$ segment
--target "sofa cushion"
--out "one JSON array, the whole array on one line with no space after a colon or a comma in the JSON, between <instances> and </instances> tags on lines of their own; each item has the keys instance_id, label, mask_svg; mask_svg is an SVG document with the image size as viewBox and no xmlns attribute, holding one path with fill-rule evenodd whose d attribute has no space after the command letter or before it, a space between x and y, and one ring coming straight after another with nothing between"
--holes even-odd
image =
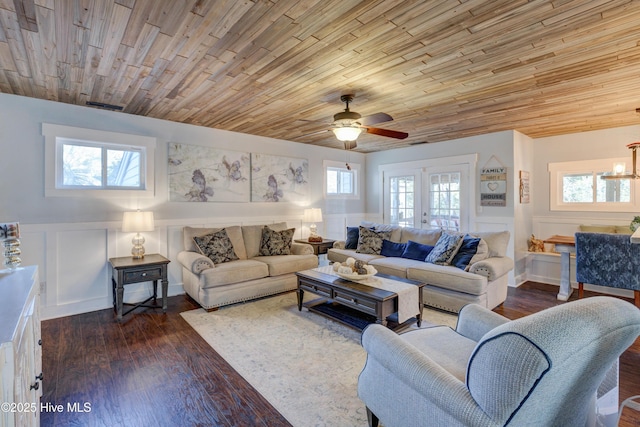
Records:
<instances>
[{"instance_id":1,"label":"sofa cushion","mask_svg":"<svg viewBox=\"0 0 640 427\"><path fill-rule=\"evenodd\" d=\"M347 258L351 257L357 260L360 260L366 263L370 263L370 261L375 259L384 258L382 255L374 254L366 254L358 253L354 250L334 248L330 248L328 251L327 257L330 261L344 263Z\"/></svg>"},{"instance_id":2,"label":"sofa cushion","mask_svg":"<svg viewBox=\"0 0 640 427\"><path fill-rule=\"evenodd\" d=\"M203 236L195 236L193 239L201 254L203 254L216 264L219 264L239 259L235 253L232 243L227 234L226 230L224 228L219 231L207 234Z\"/></svg>"},{"instance_id":3,"label":"sofa cushion","mask_svg":"<svg viewBox=\"0 0 640 427\"><path fill-rule=\"evenodd\" d=\"M462 382L466 382L466 374L468 361L477 344L476 342L461 335L449 327L445 326L436 326L418 330L410 331L401 334L402 338L411 344L455 377Z\"/></svg>"},{"instance_id":4,"label":"sofa cushion","mask_svg":"<svg viewBox=\"0 0 640 427\"><path fill-rule=\"evenodd\" d=\"M472 237L466 234L460 247L457 252L452 259L451 264L456 267L467 271L473 257L476 253L480 242L483 239Z\"/></svg>"},{"instance_id":5,"label":"sofa cushion","mask_svg":"<svg viewBox=\"0 0 640 427\"><path fill-rule=\"evenodd\" d=\"M579 230L583 232L587 232L608 233L616 233L616 227L613 225L580 225Z\"/></svg>"},{"instance_id":6,"label":"sofa cushion","mask_svg":"<svg viewBox=\"0 0 640 427\"><path fill-rule=\"evenodd\" d=\"M382 274L386 274L398 277L406 278L407 268L419 265L420 264L425 264L424 261L418 261L407 258L393 257L383 257L371 259L368 263L376 268L377 272Z\"/></svg>"},{"instance_id":7,"label":"sofa cushion","mask_svg":"<svg viewBox=\"0 0 640 427\"><path fill-rule=\"evenodd\" d=\"M416 264L407 268L406 278L419 281L431 285L444 288L453 291L474 295L481 295L487 293L487 285L488 281L487 277L465 271L449 265L439 265L414 261Z\"/></svg>"},{"instance_id":8,"label":"sofa cushion","mask_svg":"<svg viewBox=\"0 0 640 427\"><path fill-rule=\"evenodd\" d=\"M431 251L435 248L431 245L427 245L419 243L409 240L406 244L406 249L401 255L402 258L406 258L425 262L424 261Z\"/></svg>"},{"instance_id":9,"label":"sofa cushion","mask_svg":"<svg viewBox=\"0 0 640 427\"><path fill-rule=\"evenodd\" d=\"M359 226L359 235L358 246L356 250L357 253L372 254L380 254L382 247L382 243L385 239L389 240L392 231L375 231L362 226Z\"/></svg>"},{"instance_id":10,"label":"sofa cushion","mask_svg":"<svg viewBox=\"0 0 640 427\"><path fill-rule=\"evenodd\" d=\"M199 228L187 226L183 228L183 242L185 251L198 252L199 254L199 250L193 239L196 236L203 236L220 230L223 228ZM231 242L235 253L239 259L247 259L247 253L245 247L242 230L240 226L227 226L229 227L224 227Z\"/></svg>"},{"instance_id":11,"label":"sofa cushion","mask_svg":"<svg viewBox=\"0 0 640 427\"><path fill-rule=\"evenodd\" d=\"M509 243L510 235L509 231L500 231L498 232L469 232L468 234L474 237L479 237L483 239L487 243L489 250L489 257L502 257L506 256L507 249Z\"/></svg>"},{"instance_id":12,"label":"sofa cushion","mask_svg":"<svg viewBox=\"0 0 640 427\"><path fill-rule=\"evenodd\" d=\"M615 228L615 233L618 234L622 234L629 235L633 234L633 232L630 228L630 227L625 225L625 226L616 225Z\"/></svg>"},{"instance_id":13,"label":"sofa cushion","mask_svg":"<svg viewBox=\"0 0 640 427\"><path fill-rule=\"evenodd\" d=\"M216 265L215 268L203 271L200 275L201 287L204 289L227 285L267 277L269 273L268 267L265 263L253 260L238 260Z\"/></svg>"},{"instance_id":14,"label":"sofa cushion","mask_svg":"<svg viewBox=\"0 0 640 427\"><path fill-rule=\"evenodd\" d=\"M345 249L357 249L357 247L359 236L359 227L347 227L347 233L345 243Z\"/></svg>"},{"instance_id":15,"label":"sofa cushion","mask_svg":"<svg viewBox=\"0 0 640 427\"><path fill-rule=\"evenodd\" d=\"M420 229L412 228L406 227L408 228L403 228L400 241L403 242L407 242L410 240L423 244L435 246L443 231L439 229Z\"/></svg>"},{"instance_id":16,"label":"sofa cushion","mask_svg":"<svg viewBox=\"0 0 640 427\"><path fill-rule=\"evenodd\" d=\"M401 234L403 228L397 225L384 224L376 223L368 221L361 221L360 226L368 228L378 232L389 232L391 233L388 239L394 242L400 242Z\"/></svg>"},{"instance_id":17,"label":"sofa cushion","mask_svg":"<svg viewBox=\"0 0 640 427\"><path fill-rule=\"evenodd\" d=\"M261 242L260 246L259 255L262 256L289 255L291 252L291 247L292 239L296 228L292 228L279 231L272 230L268 226L264 226L262 230Z\"/></svg>"},{"instance_id":18,"label":"sofa cushion","mask_svg":"<svg viewBox=\"0 0 640 427\"><path fill-rule=\"evenodd\" d=\"M265 263L268 267L268 272L269 276L277 276L315 268L318 266L318 257L313 254L309 255L288 255L266 256L260 256L253 258L253 260Z\"/></svg>"},{"instance_id":19,"label":"sofa cushion","mask_svg":"<svg viewBox=\"0 0 640 427\"><path fill-rule=\"evenodd\" d=\"M433 249L427 256L425 261L430 263L442 265L449 265L463 242L464 235L445 232L443 232Z\"/></svg>"},{"instance_id":20,"label":"sofa cushion","mask_svg":"<svg viewBox=\"0 0 640 427\"><path fill-rule=\"evenodd\" d=\"M246 255L249 259L259 255L260 248L262 237L262 230L265 225L246 225L241 228L245 249L246 247ZM281 231L288 228L286 222L281 222L268 225L270 229L277 231Z\"/></svg>"},{"instance_id":21,"label":"sofa cushion","mask_svg":"<svg viewBox=\"0 0 640 427\"><path fill-rule=\"evenodd\" d=\"M406 249L407 243L398 243L390 241L391 240L383 240L382 248L380 254L387 257L400 257Z\"/></svg>"}]
</instances>

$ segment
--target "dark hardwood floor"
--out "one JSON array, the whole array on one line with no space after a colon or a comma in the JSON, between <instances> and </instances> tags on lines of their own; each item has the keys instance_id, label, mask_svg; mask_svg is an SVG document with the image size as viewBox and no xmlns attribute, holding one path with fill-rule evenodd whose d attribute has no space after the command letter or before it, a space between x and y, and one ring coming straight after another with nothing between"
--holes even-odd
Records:
<instances>
[{"instance_id":1,"label":"dark hardwood floor","mask_svg":"<svg viewBox=\"0 0 640 427\"><path fill-rule=\"evenodd\" d=\"M170 297L167 315L157 309L140 309L124 318L122 323L115 322L113 310L104 310L42 322L44 388L41 402L64 406L63 412L43 412L41 426L290 426L288 422L213 350L178 314L199 306L187 296ZM529 282L518 288L509 288L508 300L494 311L513 319L527 315L561 303L556 300L557 286ZM620 362L620 401L632 395L640 394L640 338L622 356ZM640 412L625 408L620 427L640 426ZM86 412L70 412L68 405L75 405Z\"/></svg>"}]
</instances>

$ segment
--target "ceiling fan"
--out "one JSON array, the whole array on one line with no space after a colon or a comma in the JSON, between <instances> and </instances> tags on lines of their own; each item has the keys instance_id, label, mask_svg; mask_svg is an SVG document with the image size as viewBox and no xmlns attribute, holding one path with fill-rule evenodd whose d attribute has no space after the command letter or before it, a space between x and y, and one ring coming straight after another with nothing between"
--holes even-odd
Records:
<instances>
[{"instance_id":1,"label":"ceiling fan","mask_svg":"<svg viewBox=\"0 0 640 427\"><path fill-rule=\"evenodd\" d=\"M404 139L408 137L409 133L374 127L370 126L394 120L389 114L383 113L377 113L367 116L361 116L358 112L350 111L349 105L353 100L354 94L345 94L340 97L342 102L345 102L346 106L345 110L334 115L334 119L331 128L337 139L344 142L345 148L348 150L356 147L356 141L359 135L363 132L398 139Z\"/></svg>"}]
</instances>

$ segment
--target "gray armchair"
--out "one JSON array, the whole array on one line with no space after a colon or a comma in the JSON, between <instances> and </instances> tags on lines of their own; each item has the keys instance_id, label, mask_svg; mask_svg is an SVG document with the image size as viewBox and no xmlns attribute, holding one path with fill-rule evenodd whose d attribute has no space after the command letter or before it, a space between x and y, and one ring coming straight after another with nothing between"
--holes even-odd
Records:
<instances>
[{"instance_id":1,"label":"gray armchair","mask_svg":"<svg viewBox=\"0 0 640 427\"><path fill-rule=\"evenodd\" d=\"M517 320L511 321L478 305L468 304L460 312L456 330L442 326L417 330L398 335L380 325L370 325L362 334L362 344L367 352L367 361L358 381L358 395L366 405L370 426L376 426L380 420L385 427L414 426L585 426L593 413L596 391L611 366L640 334L640 310L629 303L613 297L593 297L560 305Z\"/></svg>"}]
</instances>

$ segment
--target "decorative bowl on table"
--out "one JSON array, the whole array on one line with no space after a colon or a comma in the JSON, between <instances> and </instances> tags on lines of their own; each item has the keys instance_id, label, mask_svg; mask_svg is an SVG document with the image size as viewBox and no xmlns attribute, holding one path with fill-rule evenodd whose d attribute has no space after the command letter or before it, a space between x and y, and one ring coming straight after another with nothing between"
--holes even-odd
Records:
<instances>
[{"instance_id":1,"label":"decorative bowl on table","mask_svg":"<svg viewBox=\"0 0 640 427\"><path fill-rule=\"evenodd\" d=\"M367 279L373 277L378 272L374 269L373 268L373 273L364 274L350 273L351 274L346 273L336 272L336 274L340 277L344 279L355 281L358 281Z\"/></svg>"}]
</instances>

